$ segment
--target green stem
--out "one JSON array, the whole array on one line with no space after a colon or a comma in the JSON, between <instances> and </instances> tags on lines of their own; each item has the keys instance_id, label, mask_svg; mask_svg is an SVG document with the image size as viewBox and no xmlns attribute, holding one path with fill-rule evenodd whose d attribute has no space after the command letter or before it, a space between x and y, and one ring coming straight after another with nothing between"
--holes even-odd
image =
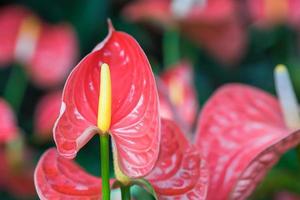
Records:
<instances>
[{"instance_id":1,"label":"green stem","mask_svg":"<svg viewBox=\"0 0 300 200\"><path fill-rule=\"evenodd\" d=\"M131 200L130 187L130 185L122 185L121 188L121 192L122 200Z\"/></svg>"},{"instance_id":2,"label":"green stem","mask_svg":"<svg viewBox=\"0 0 300 200\"><path fill-rule=\"evenodd\" d=\"M9 78L4 91L4 97L11 105L14 109L17 114L19 110L24 97L27 85L27 77L24 71L20 66L16 65L14 65L11 70Z\"/></svg>"},{"instance_id":3,"label":"green stem","mask_svg":"<svg viewBox=\"0 0 300 200\"><path fill-rule=\"evenodd\" d=\"M163 37L163 55L164 67L169 67L177 62L180 58L180 36L179 32L175 29L174 28L172 29L173 28L165 30Z\"/></svg>"},{"instance_id":4,"label":"green stem","mask_svg":"<svg viewBox=\"0 0 300 200\"><path fill-rule=\"evenodd\" d=\"M109 173L109 135L107 134L103 135L100 135L100 139L101 155L101 169L102 187L102 199L105 200L109 200L110 198L110 192Z\"/></svg>"}]
</instances>

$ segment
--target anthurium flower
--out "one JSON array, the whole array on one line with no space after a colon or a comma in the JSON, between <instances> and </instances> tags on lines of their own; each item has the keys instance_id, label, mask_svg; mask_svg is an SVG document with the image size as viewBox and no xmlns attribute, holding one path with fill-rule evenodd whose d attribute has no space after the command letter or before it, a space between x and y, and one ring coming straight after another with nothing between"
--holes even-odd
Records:
<instances>
[{"instance_id":1,"label":"anthurium flower","mask_svg":"<svg viewBox=\"0 0 300 200\"><path fill-rule=\"evenodd\" d=\"M252 21L259 26L266 27L280 24L285 23L296 27L299 25L300 21L300 15L299 10L300 6L300 2L296 0L282 0L278 1L266 0L263 1L259 0L247 0L247 4Z\"/></svg>"},{"instance_id":2,"label":"anthurium flower","mask_svg":"<svg viewBox=\"0 0 300 200\"><path fill-rule=\"evenodd\" d=\"M202 1L192 0L188 1L174 0L136 0L136 1L126 6L124 10L124 16L130 20L135 22L142 21L147 21L154 22L163 26L164 27L177 27L187 36L193 40L199 45L204 48L212 55L221 61L227 64L231 64L238 61L242 57L246 43L246 36L244 28L237 15L238 6L236 1L231 0L210 0Z\"/></svg>"},{"instance_id":3,"label":"anthurium flower","mask_svg":"<svg viewBox=\"0 0 300 200\"><path fill-rule=\"evenodd\" d=\"M75 34L72 28L66 24L50 25L42 21L30 11L23 7L19 6L8 6L0 9L0 29L2 30L0 34L0 65L4 66L14 61L19 62L25 66L29 75L36 84L41 87L51 87L60 84L65 78L77 56L77 42Z\"/></svg>"},{"instance_id":4,"label":"anthurium flower","mask_svg":"<svg viewBox=\"0 0 300 200\"><path fill-rule=\"evenodd\" d=\"M160 137L160 123L158 107L158 98L155 81L150 65L143 51L136 41L129 35L125 33L116 31L110 24L109 33L105 40L101 43L77 65L68 78L64 88L60 115L54 128L54 139L56 143L59 154L68 158L74 158L79 150L88 142L91 137L97 133L104 134L107 132L111 133L114 153L118 164L124 174L130 177L141 177L148 173L153 167L158 156Z\"/></svg>"},{"instance_id":5,"label":"anthurium flower","mask_svg":"<svg viewBox=\"0 0 300 200\"><path fill-rule=\"evenodd\" d=\"M268 170L275 164L283 153L299 144L300 140L300 131L291 130L285 124L281 109L278 101L271 95L253 87L240 84L230 84L219 88L204 107L201 113L199 121L196 139L196 144L199 149L206 159L211 177L208 192L208 199L244 199L249 196L265 175Z\"/></svg>"},{"instance_id":6,"label":"anthurium flower","mask_svg":"<svg viewBox=\"0 0 300 200\"><path fill-rule=\"evenodd\" d=\"M168 120L162 120L162 134L161 149L158 160L154 169L146 178L153 184L154 189L159 199L205 199L208 186L208 172L205 164L198 150L190 144L184 135L174 123ZM101 179L88 174L72 160L61 157L54 148L53 148L44 153L39 162L36 168L34 177L36 189L41 199L80 199L84 198L89 199L99 199L101 196Z\"/></svg>"},{"instance_id":7,"label":"anthurium flower","mask_svg":"<svg viewBox=\"0 0 300 200\"><path fill-rule=\"evenodd\" d=\"M16 123L15 117L13 112L11 108L7 102L4 99L0 98L0 140L0 144L4 144L13 140L17 138L18 136L18 129Z\"/></svg>"},{"instance_id":8,"label":"anthurium flower","mask_svg":"<svg viewBox=\"0 0 300 200\"><path fill-rule=\"evenodd\" d=\"M183 122L183 130L187 131L191 131L197 114L198 108L199 107L195 89L194 84L193 71L191 65L187 62L181 62L170 68L160 75L161 80L166 86L169 98L171 102L174 106L179 119L182 124Z\"/></svg>"},{"instance_id":9,"label":"anthurium flower","mask_svg":"<svg viewBox=\"0 0 300 200\"><path fill-rule=\"evenodd\" d=\"M55 122L59 114L60 107L61 103L62 92L60 91L54 91L42 97L37 105L35 113L34 122L34 127L35 133L37 138L44 141L49 141L52 137L52 130Z\"/></svg>"},{"instance_id":10,"label":"anthurium flower","mask_svg":"<svg viewBox=\"0 0 300 200\"><path fill-rule=\"evenodd\" d=\"M17 37L19 28L24 18L30 14L28 10L26 10L19 6L11 6L7 7L1 8L0 13L0 25L1 29L0 36L0 67L4 67L6 65L10 63L14 60L15 56L14 54Z\"/></svg>"}]
</instances>

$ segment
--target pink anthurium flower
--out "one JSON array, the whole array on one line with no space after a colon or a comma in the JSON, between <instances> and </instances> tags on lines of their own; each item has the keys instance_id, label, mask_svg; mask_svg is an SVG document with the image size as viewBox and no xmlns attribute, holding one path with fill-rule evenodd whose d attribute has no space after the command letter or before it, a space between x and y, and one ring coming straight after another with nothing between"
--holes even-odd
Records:
<instances>
[{"instance_id":1,"label":"pink anthurium flower","mask_svg":"<svg viewBox=\"0 0 300 200\"><path fill-rule=\"evenodd\" d=\"M227 64L235 63L242 57L246 44L246 36L245 31L237 15L238 4L232 0L207 0L201 1L193 0L189 1L173 0L138 0L125 7L124 12L125 17L132 21L149 21L164 25L162 27L176 27L202 47L204 47L210 54Z\"/></svg>"},{"instance_id":2,"label":"pink anthurium flower","mask_svg":"<svg viewBox=\"0 0 300 200\"><path fill-rule=\"evenodd\" d=\"M172 122L167 120L162 120L162 134L161 151L156 165L153 171L146 177L153 186L156 193L159 199L205 199L208 186L208 172L206 166L197 149L191 145L176 125ZM56 150L53 148L44 153L39 162L36 168L34 177L36 189L41 199L99 199L101 196L101 179L88 174L72 160L67 159L60 157Z\"/></svg>"},{"instance_id":3,"label":"pink anthurium flower","mask_svg":"<svg viewBox=\"0 0 300 200\"><path fill-rule=\"evenodd\" d=\"M61 103L62 92L60 91L55 91L50 93L43 96L37 105L35 113L34 122L34 127L35 133L37 138L44 141L49 141L52 137L52 130L55 122L59 114L60 107Z\"/></svg>"},{"instance_id":4,"label":"pink anthurium flower","mask_svg":"<svg viewBox=\"0 0 300 200\"><path fill-rule=\"evenodd\" d=\"M211 177L208 192L208 199L244 199L249 196L265 175L268 170L276 163L281 155L291 148L296 146L300 141L300 131L291 130L286 126L279 103L273 96L256 88L240 84L231 84L222 87L213 95L203 108L199 121L196 139L196 144L199 149L206 159Z\"/></svg>"},{"instance_id":5,"label":"pink anthurium flower","mask_svg":"<svg viewBox=\"0 0 300 200\"><path fill-rule=\"evenodd\" d=\"M50 25L43 22L29 10L20 6L8 6L1 9L0 14L0 29L2 30L0 34L0 65L4 66L14 61L17 61L24 65L31 79L40 87L51 87L59 84L66 79L65 78L76 58L77 54L77 40L74 31L70 26L66 24Z\"/></svg>"},{"instance_id":6,"label":"pink anthurium flower","mask_svg":"<svg viewBox=\"0 0 300 200\"><path fill-rule=\"evenodd\" d=\"M11 108L7 102L4 99L0 98L0 140L0 144L4 144L13 140L17 138L18 136L18 129L16 123L15 117L13 112Z\"/></svg>"},{"instance_id":7,"label":"pink anthurium flower","mask_svg":"<svg viewBox=\"0 0 300 200\"><path fill-rule=\"evenodd\" d=\"M253 22L259 26L266 27L279 24L286 23L293 26L297 27L300 23L300 15L299 10L300 6L300 2L296 0L282 0L278 1L266 0L263 1L259 0L247 0L247 4L249 11L251 19L252 17Z\"/></svg>"},{"instance_id":8,"label":"pink anthurium flower","mask_svg":"<svg viewBox=\"0 0 300 200\"><path fill-rule=\"evenodd\" d=\"M150 65L142 49L134 39L126 33L115 31L110 23L109 33L105 40L101 43L77 65L68 78L64 89L61 109L59 117L54 128L54 139L56 143L59 154L68 158L74 158L79 150L88 142L91 137L97 133L103 134L108 131L112 136L113 150L116 155L114 158L123 173L127 176L136 178L146 175L153 168L158 156L160 139L160 123L158 105L158 96L154 77L152 73Z\"/></svg>"},{"instance_id":9,"label":"pink anthurium flower","mask_svg":"<svg viewBox=\"0 0 300 200\"><path fill-rule=\"evenodd\" d=\"M194 80L192 68L188 62L182 62L167 70L160 75L161 80L166 86L168 95L172 104L175 108L176 114L179 120L178 124L183 124L183 130L187 131L187 132L191 131L194 124L199 106L196 94L196 90L194 86Z\"/></svg>"}]
</instances>

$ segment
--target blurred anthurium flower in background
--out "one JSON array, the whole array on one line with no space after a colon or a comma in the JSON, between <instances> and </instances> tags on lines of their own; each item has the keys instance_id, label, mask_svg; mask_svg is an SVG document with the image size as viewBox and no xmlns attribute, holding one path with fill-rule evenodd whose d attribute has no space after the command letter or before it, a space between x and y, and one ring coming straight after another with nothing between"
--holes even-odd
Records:
<instances>
[{"instance_id":1,"label":"blurred anthurium flower in background","mask_svg":"<svg viewBox=\"0 0 300 200\"><path fill-rule=\"evenodd\" d=\"M279 103L276 98L267 93L255 88L249 86L238 84L231 84L219 88L203 108L199 119L196 140L196 145L206 160L211 175L208 193L208 199L245 199L250 195L263 178L268 170L278 161L279 157L289 149L294 147L300 143L300 131L288 128L285 123L284 118Z\"/></svg>"},{"instance_id":2,"label":"blurred anthurium flower in background","mask_svg":"<svg viewBox=\"0 0 300 200\"><path fill-rule=\"evenodd\" d=\"M196 92L194 85L193 69L187 61L183 61L169 68L160 75L160 79L158 83L160 103L160 112L162 117L169 119L175 120L180 127L187 133L192 131L194 123L196 119L197 113L199 107Z\"/></svg>"},{"instance_id":3,"label":"blurred anthurium flower in background","mask_svg":"<svg viewBox=\"0 0 300 200\"><path fill-rule=\"evenodd\" d=\"M101 43L77 65L68 78L64 90L60 115L56 123L54 130L54 139L56 143L59 154L68 158L74 158L79 150L96 134L104 134L107 132L112 135L114 157L115 161L126 176L133 177L141 177L150 172L153 167L158 156L160 136L160 125L158 105L158 96L154 76L146 56L136 41L126 33L115 31L110 23L109 29L109 33L105 40ZM101 75L106 74L110 74L110 78Z\"/></svg>"},{"instance_id":4,"label":"blurred anthurium flower in background","mask_svg":"<svg viewBox=\"0 0 300 200\"><path fill-rule=\"evenodd\" d=\"M74 31L70 25L65 24L51 25L44 22L30 11L23 7L19 6L9 6L1 8L0 14L0 66L4 67L10 63L15 62L20 62L25 68L30 77L35 84L40 87L51 87L56 86L63 82L69 71L76 59L78 49L76 36Z\"/></svg>"},{"instance_id":5,"label":"blurred anthurium flower in background","mask_svg":"<svg viewBox=\"0 0 300 200\"><path fill-rule=\"evenodd\" d=\"M18 137L18 133L19 131L16 125L16 120L13 112L9 105L4 99L0 98L0 126L0 139L1 143L6 143L11 141L17 138Z\"/></svg>"},{"instance_id":6,"label":"blurred anthurium flower in background","mask_svg":"<svg viewBox=\"0 0 300 200\"><path fill-rule=\"evenodd\" d=\"M300 21L300 11L299 13L300 5L300 1L296 0L281 0L277 1L267 0L262 1L260 0L247 0L247 5L252 22L259 26L265 27L269 27L274 25L283 24L285 23L297 28L298 25L299 27Z\"/></svg>"},{"instance_id":7,"label":"blurred anthurium flower in background","mask_svg":"<svg viewBox=\"0 0 300 200\"><path fill-rule=\"evenodd\" d=\"M206 50L217 59L226 64L233 64L239 61L245 52L246 42L246 34L242 23L238 15L238 5L237 1L231 0L192 0L188 1L174 0L136 0L136 1L128 5L124 9L124 15L127 19L135 22L142 21L150 21L161 25L166 28L175 27Z\"/></svg>"},{"instance_id":8,"label":"blurred anthurium flower in background","mask_svg":"<svg viewBox=\"0 0 300 200\"><path fill-rule=\"evenodd\" d=\"M36 135L34 136L39 140L45 142L52 140L52 130L55 122L59 113L60 108L61 104L62 92L60 91L55 91L49 93L42 97L37 105L34 118L34 131Z\"/></svg>"},{"instance_id":9,"label":"blurred anthurium flower in background","mask_svg":"<svg viewBox=\"0 0 300 200\"><path fill-rule=\"evenodd\" d=\"M25 162L25 160L32 159L29 151L24 149L23 139L21 135L20 136L20 131L17 127L15 118L13 113L9 105L4 100L0 98L0 158L0 188L9 191L13 195L19 198L24 198L33 197L35 193L32 177L33 175L33 163Z\"/></svg>"},{"instance_id":10,"label":"blurred anthurium flower in background","mask_svg":"<svg viewBox=\"0 0 300 200\"><path fill-rule=\"evenodd\" d=\"M167 120L162 120L162 132L161 149L158 160L153 171L145 177L153 186L159 200L160 199L205 199L207 191L209 178L207 169L205 163L197 149L188 142L184 135L175 124L174 122ZM54 148L53 148L44 153L36 168L35 175L35 183L40 199L66 198L79 199L83 198L92 199L99 199L101 196L101 179L88 174L73 161L61 157Z\"/></svg>"}]
</instances>

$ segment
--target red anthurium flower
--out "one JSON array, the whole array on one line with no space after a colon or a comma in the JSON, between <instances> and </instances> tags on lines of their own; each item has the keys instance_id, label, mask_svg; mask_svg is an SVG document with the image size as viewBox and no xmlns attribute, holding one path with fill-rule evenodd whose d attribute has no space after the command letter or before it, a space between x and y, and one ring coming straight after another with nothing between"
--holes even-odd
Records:
<instances>
[{"instance_id":1,"label":"red anthurium flower","mask_svg":"<svg viewBox=\"0 0 300 200\"><path fill-rule=\"evenodd\" d=\"M162 81L166 86L168 94L171 102L174 106L176 110L176 114L177 114L180 121L184 125L183 127L185 131L190 131L194 123L197 114L198 106L199 108L198 101L196 95L196 90L194 86L193 72L190 64L186 62L182 62L167 70L160 76Z\"/></svg>"},{"instance_id":2,"label":"red anthurium flower","mask_svg":"<svg viewBox=\"0 0 300 200\"><path fill-rule=\"evenodd\" d=\"M300 131L290 131L285 125L278 101L272 96L258 89L249 86L238 84L232 84L220 88L205 105L202 111L198 126L196 143L208 164L210 174L212 175L208 193L208 199L245 199L254 190L256 186L262 179L266 173L278 160L281 155L289 149L300 143Z\"/></svg>"},{"instance_id":3,"label":"red anthurium flower","mask_svg":"<svg viewBox=\"0 0 300 200\"><path fill-rule=\"evenodd\" d=\"M49 87L60 84L65 78L77 55L77 43L75 34L72 28L66 24L50 25L43 22L36 16L28 10L20 6L8 6L1 9L0 14L0 29L2 30L0 34L0 65L4 66L4 65L12 62L15 60L22 63L26 68L33 81L40 87Z\"/></svg>"},{"instance_id":4,"label":"red anthurium flower","mask_svg":"<svg viewBox=\"0 0 300 200\"><path fill-rule=\"evenodd\" d=\"M16 138L17 138L18 134L18 128L17 128L15 119L14 114L11 108L7 102L3 99L0 98L0 140L0 145L1 143L3 144L8 142Z\"/></svg>"},{"instance_id":5,"label":"red anthurium flower","mask_svg":"<svg viewBox=\"0 0 300 200\"><path fill-rule=\"evenodd\" d=\"M157 194L159 199L205 199L208 186L208 172L205 164L196 148L192 146L174 123L167 120L162 120L162 134L161 151L156 165L153 171L145 178L149 180L153 186ZM34 177L36 189L41 199L54 199L58 198L69 199L99 199L101 196L101 179L88 174L72 160L66 159L58 155L57 151L54 148L47 151L41 158L36 168Z\"/></svg>"},{"instance_id":6,"label":"red anthurium flower","mask_svg":"<svg viewBox=\"0 0 300 200\"><path fill-rule=\"evenodd\" d=\"M287 23L293 26L296 26L300 24L300 15L299 10L300 6L300 2L296 0L282 0L278 1L266 0L263 1L259 0L248 0L247 2L250 15L251 19L252 17L253 22L260 26L270 26L283 23Z\"/></svg>"},{"instance_id":7,"label":"red anthurium flower","mask_svg":"<svg viewBox=\"0 0 300 200\"><path fill-rule=\"evenodd\" d=\"M240 22L237 16L237 12L238 6L236 2L232 0L213 0L199 1L161 0L140 0L128 5L124 10L124 16L133 21L150 21L160 23L165 26L177 26L181 31L207 50L211 54L223 62L231 64L239 60L244 51L246 43L246 36L245 31Z\"/></svg>"},{"instance_id":8,"label":"red anthurium flower","mask_svg":"<svg viewBox=\"0 0 300 200\"><path fill-rule=\"evenodd\" d=\"M52 130L55 122L59 114L60 107L61 103L62 92L60 91L56 91L45 95L46 96L42 97L36 108L34 124L36 136L40 139L43 140L50 140L51 137L52 139Z\"/></svg>"},{"instance_id":9,"label":"red anthurium flower","mask_svg":"<svg viewBox=\"0 0 300 200\"><path fill-rule=\"evenodd\" d=\"M159 158L153 171L147 176L145 178L150 181L159 199L198 199L196 200L206 199L209 178L207 167L198 150L192 145L189 142L174 122L167 120L162 120L162 138Z\"/></svg>"},{"instance_id":10,"label":"red anthurium flower","mask_svg":"<svg viewBox=\"0 0 300 200\"><path fill-rule=\"evenodd\" d=\"M76 67L70 75L66 83L63 94L63 100L61 108L61 112L54 129L54 137L59 153L63 156L70 158L74 158L81 147L84 146L93 135L100 132L108 132L111 134L115 153L117 153L117 160L123 173L130 177L141 177L148 173L153 167L158 156L160 137L160 123L158 107L158 98L155 81L148 61L143 51L136 41L126 33L115 31L110 24L109 34L106 39L95 48L93 52L86 56ZM103 89L103 94L99 91Z\"/></svg>"}]
</instances>

